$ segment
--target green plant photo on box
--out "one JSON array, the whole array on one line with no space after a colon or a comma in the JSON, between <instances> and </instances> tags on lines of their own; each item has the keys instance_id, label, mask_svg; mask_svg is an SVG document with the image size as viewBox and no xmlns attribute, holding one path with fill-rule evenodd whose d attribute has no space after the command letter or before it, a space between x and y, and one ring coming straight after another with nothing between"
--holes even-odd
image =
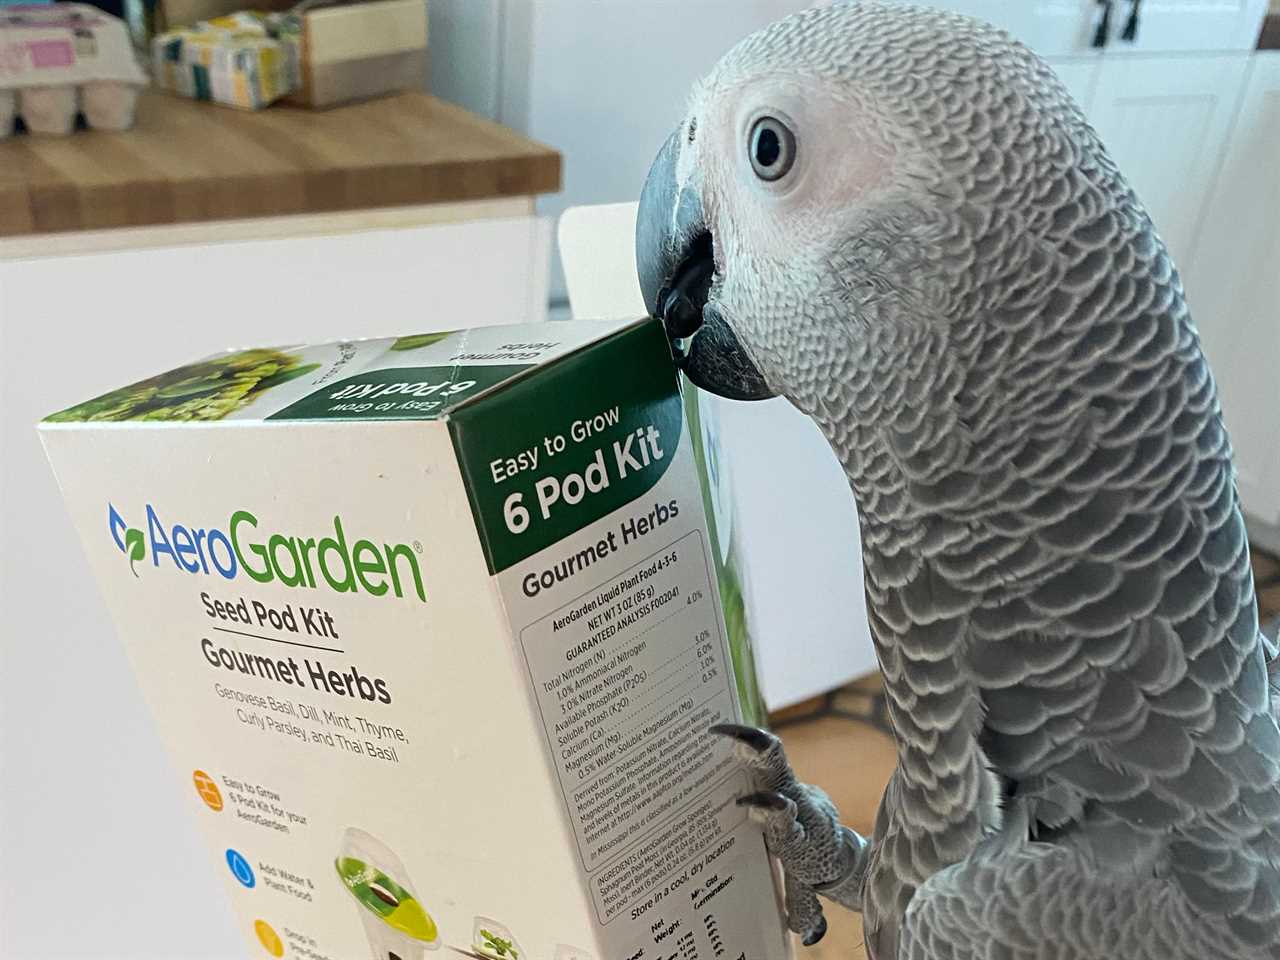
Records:
<instances>
[{"instance_id":1,"label":"green plant photo on box","mask_svg":"<svg viewBox=\"0 0 1280 960\"><path fill-rule=\"evenodd\" d=\"M313 372L320 364L303 364L297 355L266 348L233 352L188 365L108 393L50 416L47 422L118 421L207 421L220 420L240 409L270 389Z\"/></svg>"},{"instance_id":2,"label":"green plant photo on box","mask_svg":"<svg viewBox=\"0 0 1280 960\"><path fill-rule=\"evenodd\" d=\"M455 330L403 336L398 338L389 348L393 351L406 351L419 349L436 343L450 336Z\"/></svg>"},{"instance_id":3,"label":"green plant photo on box","mask_svg":"<svg viewBox=\"0 0 1280 960\"><path fill-rule=\"evenodd\" d=\"M518 960L518 954L511 940L505 939L483 928L480 933L484 943L477 945L489 955L498 958L511 958L511 960Z\"/></svg>"},{"instance_id":4,"label":"green plant photo on box","mask_svg":"<svg viewBox=\"0 0 1280 960\"><path fill-rule=\"evenodd\" d=\"M767 724L767 710L756 672L753 647L739 567L740 563L730 530L720 529L714 503L718 484L724 480L717 472L713 477L710 465L719 460L712 435L710 445L705 441L699 402L699 389L682 375L681 382L686 418L689 424L699 482L709 531L721 603L723 610L737 690L745 724L763 726ZM728 497L728 509L732 511L732 498Z\"/></svg>"}]
</instances>

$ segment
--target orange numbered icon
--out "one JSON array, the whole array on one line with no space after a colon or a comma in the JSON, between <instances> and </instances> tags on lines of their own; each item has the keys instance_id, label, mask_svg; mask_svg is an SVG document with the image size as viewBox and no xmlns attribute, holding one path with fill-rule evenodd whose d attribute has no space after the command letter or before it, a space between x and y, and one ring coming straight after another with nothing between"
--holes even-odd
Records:
<instances>
[{"instance_id":1,"label":"orange numbered icon","mask_svg":"<svg viewBox=\"0 0 1280 960\"><path fill-rule=\"evenodd\" d=\"M284 946L282 940L273 928L265 920L257 919L254 925L255 932L260 943L271 956L278 958L284 955Z\"/></svg>"},{"instance_id":2,"label":"orange numbered icon","mask_svg":"<svg viewBox=\"0 0 1280 960\"><path fill-rule=\"evenodd\" d=\"M222 810L224 805L223 799L215 780L203 771L198 769L193 772L193 780L197 793L206 805L215 812Z\"/></svg>"}]
</instances>

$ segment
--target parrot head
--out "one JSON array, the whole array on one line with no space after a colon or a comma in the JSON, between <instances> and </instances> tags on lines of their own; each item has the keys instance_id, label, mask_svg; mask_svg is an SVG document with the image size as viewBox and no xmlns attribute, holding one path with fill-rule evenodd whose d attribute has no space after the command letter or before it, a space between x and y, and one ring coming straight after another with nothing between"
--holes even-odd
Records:
<instances>
[{"instance_id":1,"label":"parrot head","mask_svg":"<svg viewBox=\"0 0 1280 960\"><path fill-rule=\"evenodd\" d=\"M967 18L913 6L873 2L838 4L804 11L753 34L728 53L693 90L685 117L660 150L642 191L636 237L639 280L649 313L663 321L677 362L696 385L722 396L744 400L784 395L816 420L849 417L851 404L865 423L893 414L908 399L914 406L945 405L983 350L987 332L977 328L991 308L1032 309L1031 300L1048 298L1070 261L1050 253L1074 227L1070 171L1091 167L1085 153L1097 140L1053 71L1009 35ZM877 383L860 397L834 397L829 384ZM1096 165L1110 165L1100 147Z\"/></svg>"}]
</instances>

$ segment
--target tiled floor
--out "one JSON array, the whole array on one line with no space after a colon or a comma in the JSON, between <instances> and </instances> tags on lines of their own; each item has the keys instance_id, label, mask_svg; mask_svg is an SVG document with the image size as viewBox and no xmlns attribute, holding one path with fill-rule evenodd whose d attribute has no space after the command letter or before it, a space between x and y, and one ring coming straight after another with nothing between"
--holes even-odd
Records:
<instances>
[{"instance_id":1,"label":"tiled floor","mask_svg":"<svg viewBox=\"0 0 1280 960\"><path fill-rule=\"evenodd\" d=\"M895 751L890 735L877 727L873 711L879 677L862 679L835 693L826 704L813 701L774 716L774 727L784 742L799 778L825 788L836 804L845 823L864 834L870 832L881 794L894 765ZM826 913L830 929L823 941L811 949L796 944L798 960L847 960L865 957L859 916L828 903ZM1258 591L1260 615L1264 627L1280 617L1280 560L1256 550L1253 555L1254 576ZM847 718L844 714L873 717L871 723Z\"/></svg>"}]
</instances>

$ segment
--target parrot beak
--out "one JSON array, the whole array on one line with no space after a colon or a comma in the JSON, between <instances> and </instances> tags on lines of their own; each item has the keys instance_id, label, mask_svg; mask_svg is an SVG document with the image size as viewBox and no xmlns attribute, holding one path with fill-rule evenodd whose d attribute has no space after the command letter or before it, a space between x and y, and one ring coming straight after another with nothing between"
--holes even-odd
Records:
<instances>
[{"instance_id":1,"label":"parrot beak","mask_svg":"<svg viewBox=\"0 0 1280 960\"><path fill-rule=\"evenodd\" d=\"M636 233L636 258L641 289L649 314L663 322L676 364L696 386L729 399L764 399L775 395L714 302L707 302L715 267L713 238L707 226L696 177L681 186L676 183L676 167L682 142L678 131L667 140L653 164L641 194Z\"/></svg>"}]
</instances>

